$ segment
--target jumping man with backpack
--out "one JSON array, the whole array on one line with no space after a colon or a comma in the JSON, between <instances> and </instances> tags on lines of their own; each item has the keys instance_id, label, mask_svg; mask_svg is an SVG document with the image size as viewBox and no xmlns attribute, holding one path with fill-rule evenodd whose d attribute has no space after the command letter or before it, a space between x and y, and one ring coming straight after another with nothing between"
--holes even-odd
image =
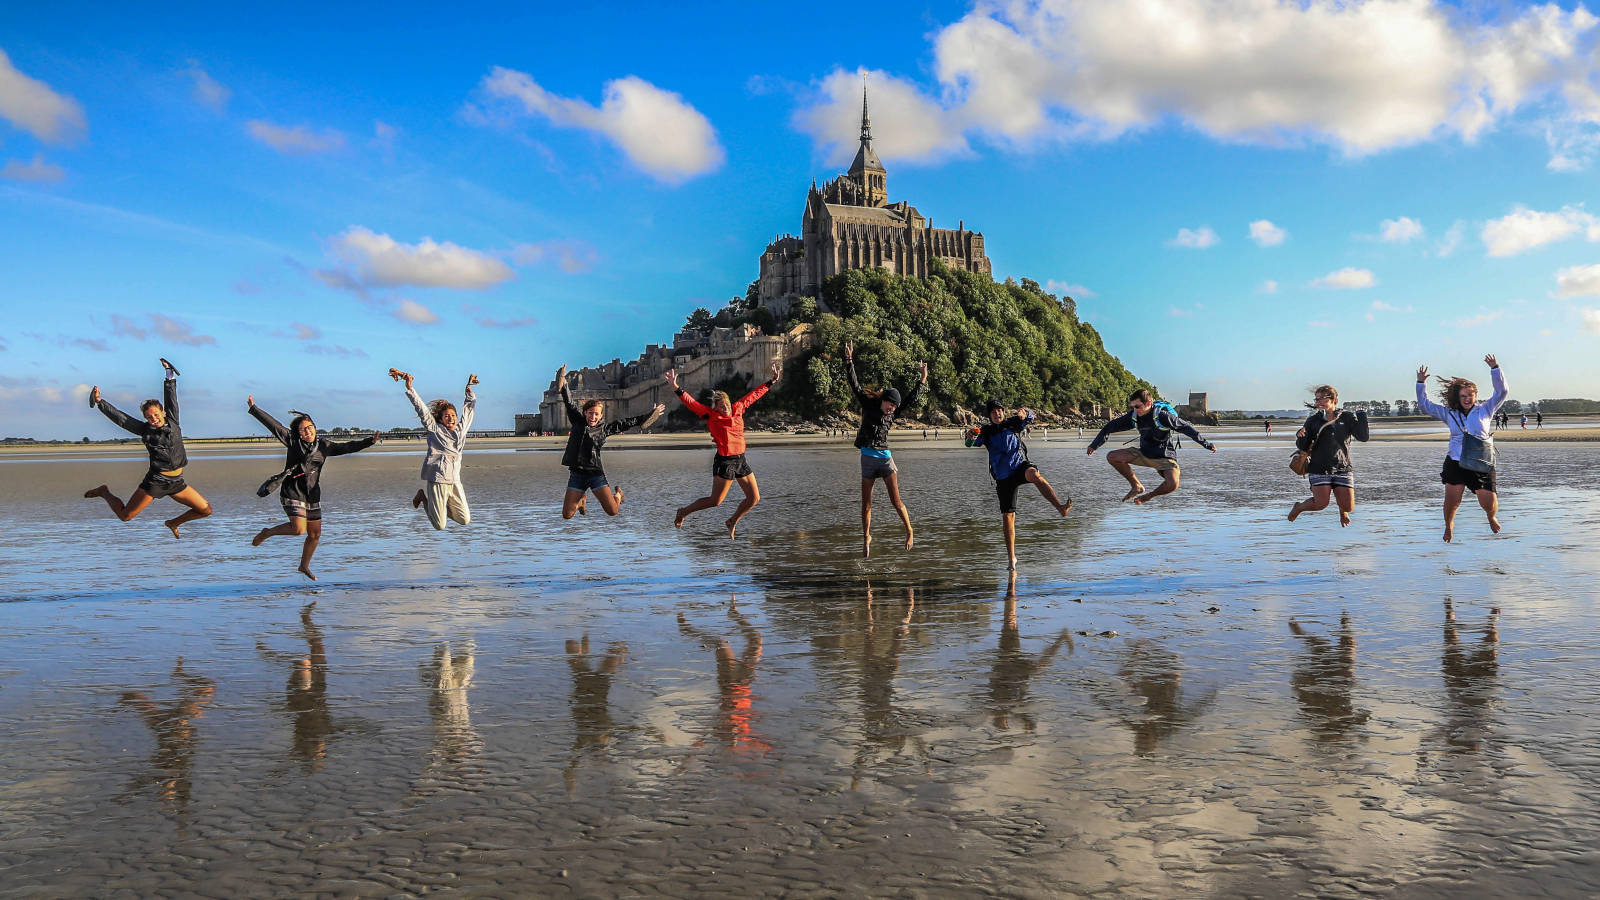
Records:
<instances>
[{"instance_id":1,"label":"jumping man with backpack","mask_svg":"<svg viewBox=\"0 0 1600 900\"><path fill-rule=\"evenodd\" d=\"M1187 436L1214 453L1217 447L1202 437L1190 424L1181 419L1170 403L1154 400L1149 390L1140 389L1130 396L1130 411L1107 423L1088 446L1087 453L1092 456L1112 433L1135 429L1139 431L1139 449L1123 448L1107 453L1107 461L1130 483L1130 489L1122 501L1132 500L1141 505L1178 489L1180 481L1179 466L1175 457L1178 443L1174 433ZM1162 475L1162 484L1146 493L1132 466L1150 467Z\"/></svg>"}]
</instances>

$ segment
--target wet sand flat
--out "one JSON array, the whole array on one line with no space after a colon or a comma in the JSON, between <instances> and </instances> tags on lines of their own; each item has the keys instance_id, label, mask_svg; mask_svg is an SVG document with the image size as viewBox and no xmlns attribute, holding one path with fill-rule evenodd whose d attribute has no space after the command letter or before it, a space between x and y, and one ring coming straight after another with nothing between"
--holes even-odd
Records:
<instances>
[{"instance_id":1,"label":"wet sand flat","mask_svg":"<svg viewBox=\"0 0 1600 900\"><path fill-rule=\"evenodd\" d=\"M0 896L283 896L287 894L525 896L1595 896L1600 883L1600 693L1595 684L1600 522L1590 446L1524 443L1500 451L1504 534L1491 537L1475 507L1463 508L1455 546L1439 542L1439 444L1408 440L1356 447L1359 507L1348 530L1327 510L1283 521L1305 486L1286 472L1287 439L1227 441L1218 455L1185 448L1182 491L1143 509L1117 504L1126 487L1073 436L1030 441L1035 462L1076 507L1061 521L1030 488L1019 495L1019 578L1007 581L994 494L982 453L896 437L904 497L918 525L917 549L898 552L899 522L879 494L874 559L859 560L858 465L847 443L751 450L763 497L734 542L719 527L731 504L671 529L672 510L709 486L707 449L607 450L608 475L629 492L622 517L559 518L560 456L482 447L463 469L474 524L435 534L409 505L421 455L369 452L329 462L317 584L294 575L298 542L280 537L251 549L248 537L281 513L252 489L277 467L273 452L197 455L188 477L219 510L174 541L159 522L178 509L167 500L125 525L79 494L104 480L125 495L144 469L129 453L5 462L0 487L8 538L0 550Z\"/></svg>"}]
</instances>

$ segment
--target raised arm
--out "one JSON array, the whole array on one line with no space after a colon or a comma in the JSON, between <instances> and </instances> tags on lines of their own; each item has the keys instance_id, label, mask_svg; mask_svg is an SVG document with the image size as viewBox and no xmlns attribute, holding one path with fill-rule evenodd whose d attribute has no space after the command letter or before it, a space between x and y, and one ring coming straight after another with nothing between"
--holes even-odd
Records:
<instances>
[{"instance_id":1,"label":"raised arm","mask_svg":"<svg viewBox=\"0 0 1600 900\"><path fill-rule=\"evenodd\" d=\"M586 423L581 410L572 397L566 378L567 367L563 364L558 370L556 378L559 393L563 401L570 424L574 427L585 427Z\"/></svg>"},{"instance_id":2,"label":"raised arm","mask_svg":"<svg viewBox=\"0 0 1600 900\"><path fill-rule=\"evenodd\" d=\"M1004 427L1009 430L1015 432L1021 432L1030 426L1036 420L1036 415L1033 410L1025 408L1018 415L1014 415L1004 423Z\"/></svg>"},{"instance_id":3,"label":"raised arm","mask_svg":"<svg viewBox=\"0 0 1600 900\"><path fill-rule=\"evenodd\" d=\"M665 410L665 406L657 403L650 412L636 416L617 419L607 425L605 430L608 435L613 435L637 428L647 428L656 421Z\"/></svg>"},{"instance_id":4,"label":"raised arm","mask_svg":"<svg viewBox=\"0 0 1600 900\"><path fill-rule=\"evenodd\" d=\"M736 417L743 415L746 410L768 392L774 381L768 381L758 386L734 403L732 407L732 415Z\"/></svg>"},{"instance_id":5,"label":"raised arm","mask_svg":"<svg viewBox=\"0 0 1600 900\"><path fill-rule=\"evenodd\" d=\"M338 456L358 452L374 445L378 440L378 435L376 432L365 438L350 441L336 442L323 440L323 451L326 457Z\"/></svg>"},{"instance_id":6,"label":"raised arm","mask_svg":"<svg viewBox=\"0 0 1600 900\"><path fill-rule=\"evenodd\" d=\"M424 401L414 388L408 376L406 382L405 392L424 430L431 433L438 430L438 425Z\"/></svg>"},{"instance_id":7,"label":"raised arm","mask_svg":"<svg viewBox=\"0 0 1600 900\"><path fill-rule=\"evenodd\" d=\"M1485 356L1485 361L1490 367L1492 390L1492 394L1488 401L1489 410L1492 414L1504 403L1508 396L1508 391L1501 368L1500 368L1494 355L1490 354Z\"/></svg>"},{"instance_id":8,"label":"raised arm","mask_svg":"<svg viewBox=\"0 0 1600 900\"><path fill-rule=\"evenodd\" d=\"M137 435L143 435L143 420L137 420L119 410L112 404L101 397L97 386L91 390L91 404L100 411L113 423L124 430Z\"/></svg>"},{"instance_id":9,"label":"raised arm","mask_svg":"<svg viewBox=\"0 0 1600 900\"><path fill-rule=\"evenodd\" d=\"M1090 455L1106 442L1110 434L1132 429L1134 425L1134 419L1131 411L1107 422L1088 446L1087 451Z\"/></svg>"},{"instance_id":10,"label":"raised arm","mask_svg":"<svg viewBox=\"0 0 1600 900\"><path fill-rule=\"evenodd\" d=\"M253 395L249 399L249 413L265 426L269 432L285 446L289 445L290 431L269 413L254 404Z\"/></svg>"},{"instance_id":11,"label":"raised arm","mask_svg":"<svg viewBox=\"0 0 1600 900\"><path fill-rule=\"evenodd\" d=\"M469 431L475 416L475 409L476 399L473 386L479 383L476 374L471 374L464 390L464 396L458 431L459 437L463 441Z\"/></svg>"},{"instance_id":12,"label":"raised arm","mask_svg":"<svg viewBox=\"0 0 1600 900\"><path fill-rule=\"evenodd\" d=\"M847 341L845 347L846 372L849 384L857 401L864 404L871 402L871 398L866 395L860 384L853 360L853 342Z\"/></svg>"},{"instance_id":13,"label":"raised arm","mask_svg":"<svg viewBox=\"0 0 1600 900\"><path fill-rule=\"evenodd\" d=\"M927 366L924 361L921 365L921 375L918 381L909 391L896 411L896 416L900 415L902 410L910 410L921 397L925 389L927 380Z\"/></svg>"},{"instance_id":14,"label":"raised arm","mask_svg":"<svg viewBox=\"0 0 1600 900\"><path fill-rule=\"evenodd\" d=\"M1355 420L1351 427L1351 434L1357 441L1366 442L1370 439L1370 429L1367 411L1363 409L1354 411L1354 416Z\"/></svg>"},{"instance_id":15,"label":"raised arm","mask_svg":"<svg viewBox=\"0 0 1600 900\"><path fill-rule=\"evenodd\" d=\"M178 372L163 360L165 371L163 387L163 402L166 418L175 424L180 424L177 384Z\"/></svg>"},{"instance_id":16,"label":"raised arm","mask_svg":"<svg viewBox=\"0 0 1600 900\"><path fill-rule=\"evenodd\" d=\"M1427 366L1420 366L1417 372L1416 391L1416 405L1430 416L1448 422L1449 416L1446 408L1429 398L1426 392L1426 382L1428 371Z\"/></svg>"}]
</instances>

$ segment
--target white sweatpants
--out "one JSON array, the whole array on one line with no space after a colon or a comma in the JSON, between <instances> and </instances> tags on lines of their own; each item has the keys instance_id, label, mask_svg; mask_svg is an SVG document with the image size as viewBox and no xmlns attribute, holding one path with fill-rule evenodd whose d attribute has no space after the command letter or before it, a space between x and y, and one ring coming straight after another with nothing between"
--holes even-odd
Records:
<instances>
[{"instance_id":1,"label":"white sweatpants","mask_svg":"<svg viewBox=\"0 0 1600 900\"><path fill-rule=\"evenodd\" d=\"M441 483L427 482L423 486L424 506L430 522L436 530L445 530L447 526L446 517L462 525L470 524L470 510L462 485L455 483Z\"/></svg>"}]
</instances>

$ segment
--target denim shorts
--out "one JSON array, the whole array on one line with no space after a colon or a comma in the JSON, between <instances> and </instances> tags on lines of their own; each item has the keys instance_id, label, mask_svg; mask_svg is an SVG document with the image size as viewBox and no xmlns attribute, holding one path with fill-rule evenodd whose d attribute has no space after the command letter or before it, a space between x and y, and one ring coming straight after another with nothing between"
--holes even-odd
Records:
<instances>
[{"instance_id":1,"label":"denim shorts","mask_svg":"<svg viewBox=\"0 0 1600 900\"><path fill-rule=\"evenodd\" d=\"M567 489L572 491L585 492L596 490L603 487L608 487L608 482L603 472L590 470L569 469L569 477Z\"/></svg>"},{"instance_id":2,"label":"denim shorts","mask_svg":"<svg viewBox=\"0 0 1600 900\"><path fill-rule=\"evenodd\" d=\"M1354 489L1355 485L1353 473L1340 473L1338 474L1311 474L1307 476L1309 485L1313 487L1326 485L1331 487L1340 488Z\"/></svg>"}]
</instances>

